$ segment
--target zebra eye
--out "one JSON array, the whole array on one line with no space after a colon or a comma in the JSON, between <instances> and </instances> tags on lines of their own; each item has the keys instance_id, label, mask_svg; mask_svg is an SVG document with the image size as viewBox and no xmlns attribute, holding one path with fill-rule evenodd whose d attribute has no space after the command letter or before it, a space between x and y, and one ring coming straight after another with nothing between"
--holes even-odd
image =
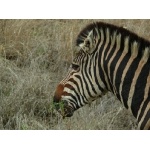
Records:
<instances>
[{"instance_id":1,"label":"zebra eye","mask_svg":"<svg viewBox=\"0 0 150 150\"><path fill-rule=\"evenodd\" d=\"M88 47L90 46L90 43L88 39L86 42L85 40L85 46Z\"/></svg>"},{"instance_id":2,"label":"zebra eye","mask_svg":"<svg viewBox=\"0 0 150 150\"><path fill-rule=\"evenodd\" d=\"M79 65L75 64L72 64L72 69L77 70L79 69Z\"/></svg>"}]
</instances>

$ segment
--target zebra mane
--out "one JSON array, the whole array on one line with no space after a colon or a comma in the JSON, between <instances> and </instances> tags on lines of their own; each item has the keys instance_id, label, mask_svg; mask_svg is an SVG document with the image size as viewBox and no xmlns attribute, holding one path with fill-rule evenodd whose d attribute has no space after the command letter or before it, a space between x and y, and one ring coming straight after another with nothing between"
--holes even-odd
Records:
<instances>
[{"instance_id":1,"label":"zebra mane","mask_svg":"<svg viewBox=\"0 0 150 150\"><path fill-rule=\"evenodd\" d=\"M76 44L78 47L81 43L85 42L84 41L87 37L90 32L90 31L95 30L101 30L106 31L108 29L111 37L116 31L117 35L120 34L121 34L121 38L125 40L127 38L129 38L129 43L130 45L134 45L134 43L137 43L138 45L138 55L141 56L145 57L146 54L149 59L150 59L150 41L147 40L137 35L137 34L130 31L122 27L116 26L108 23L100 22L94 22L96 23L92 23L86 26L78 35L76 40Z\"/></svg>"}]
</instances>

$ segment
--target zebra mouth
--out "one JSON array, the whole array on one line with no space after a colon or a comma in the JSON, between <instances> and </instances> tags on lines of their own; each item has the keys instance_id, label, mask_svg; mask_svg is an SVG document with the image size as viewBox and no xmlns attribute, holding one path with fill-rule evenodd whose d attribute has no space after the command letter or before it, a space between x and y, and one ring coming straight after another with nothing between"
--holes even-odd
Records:
<instances>
[{"instance_id":1,"label":"zebra mouth","mask_svg":"<svg viewBox=\"0 0 150 150\"><path fill-rule=\"evenodd\" d=\"M64 112L62 114L63 118L68 117L72 117L73 115L73 111L69 108L64 108Z\"/></svg>"},{"instance_id":2,"label":"zebra mouth","mask_svg":"<svg viewBox=\"0 0 150 150\"><path fill-rule=\"evenodd\" d=\"M69 117L73 116L74 111L73 108L68 105L66 101L61 101L63 102L55 103L54 101L53 105L54 103L54 108L64 117L62 118Z\"/></svg>"}]
</instances>

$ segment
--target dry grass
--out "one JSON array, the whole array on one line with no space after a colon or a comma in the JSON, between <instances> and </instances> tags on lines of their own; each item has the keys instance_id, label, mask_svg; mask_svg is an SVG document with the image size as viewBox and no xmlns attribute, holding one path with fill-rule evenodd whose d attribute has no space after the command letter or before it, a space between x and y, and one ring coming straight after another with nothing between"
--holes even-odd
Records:
<instances>
[{"instance_id":1,"label":"dry grass","mask_svg":"<svg viewBox=\"0 0 150 150\"><path fill-rule=\"evenodd\" d=\"M72 118L67 118L63 120L59 114L52 109L52 99L54 90L59 81L65 76L68 66L71 61L73 56L72 54L75 47L75 40L77 35L84 26L96 20L0 20L0 129L74 129L136 129L136 125L135 120L110 93L98 100L98 105L95 101L91 107L86 106L76 112ZM150 33L148 32L150 28L150 20L100 20L107 22L122 26L123 26L148 39L150 38Z\"/></svg>"}]
</instances>

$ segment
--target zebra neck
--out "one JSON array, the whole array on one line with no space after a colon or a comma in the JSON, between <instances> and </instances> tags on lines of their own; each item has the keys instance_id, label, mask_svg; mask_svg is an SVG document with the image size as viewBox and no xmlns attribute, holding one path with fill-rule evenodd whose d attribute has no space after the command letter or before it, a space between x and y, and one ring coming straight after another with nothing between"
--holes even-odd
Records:
<instances>
[{"instance_id":1,"label":"zebra neck","mask_svg":"<svg viewBox=\"0 0 150 150\"><path fill-rule=\"evenodd\" d=\"M145 93L144 89L146 89L150 88L149 80L150 73L149 48L145 47L142 48L144 49L139 50L139 44L136 42L130 42L130 38L122 38L121 40L121 35L117 35L114 39L111 40L106 37L105 39L106 39L104 43L99 49L99 63L100 67L99 72L103 82L106 86L108 90L114 93L119 100L123 103L125 107L131 111L136 118L143 100L148 102L148 94ZM143 51L143 55L139 56L139 51Z\"/></svg>"}]
</instances>

